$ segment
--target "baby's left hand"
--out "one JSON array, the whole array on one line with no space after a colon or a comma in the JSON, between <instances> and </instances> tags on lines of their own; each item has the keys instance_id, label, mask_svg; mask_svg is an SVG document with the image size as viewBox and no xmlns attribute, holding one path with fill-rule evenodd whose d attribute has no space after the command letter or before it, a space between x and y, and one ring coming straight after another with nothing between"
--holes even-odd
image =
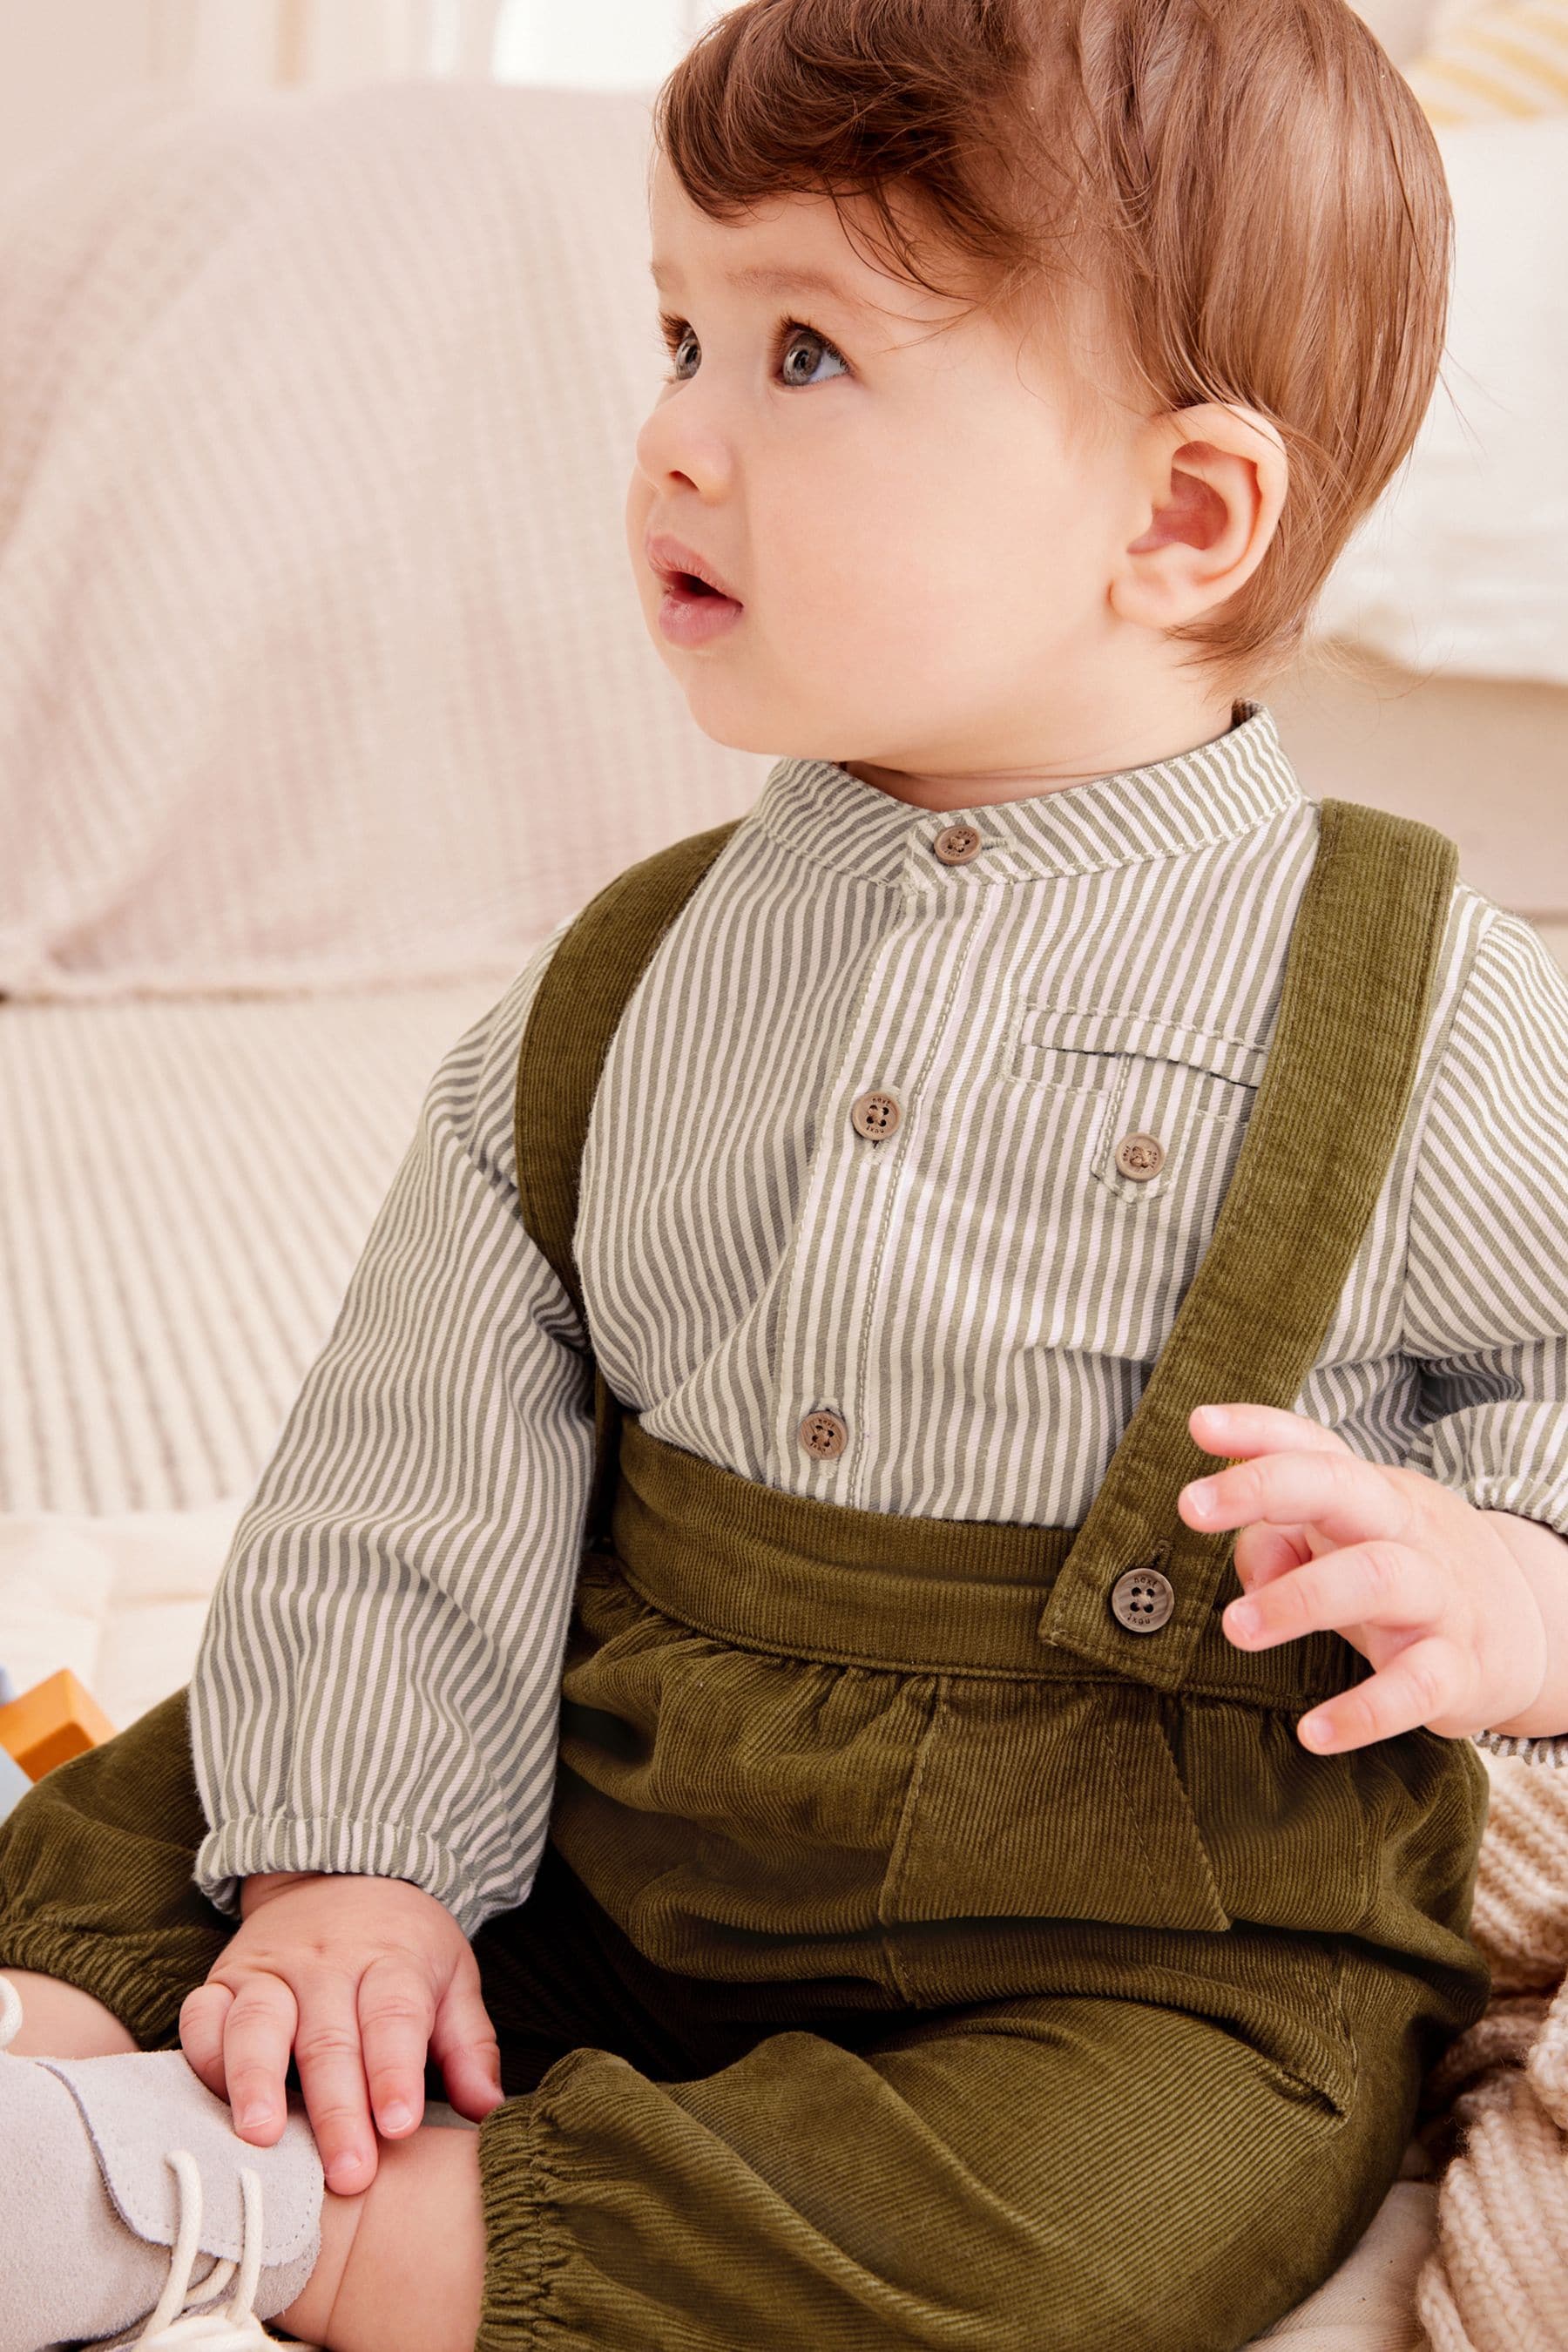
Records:
<instances>
[{"instance_id":1,"label":"baby's left hand","mask_svg":"<svg viewBox=\"0 0 1568 2352\"><path fill-rule=\"evenodd\" d=\"M1519 1716L1533 1704L1550 1664L1546 1633L1530 1581L1488 1514L1422 1472L1374 1463L1355 1454L1334 1432L1289 1412L1246 1402L1197 1408L1189 1418L1190 1433L1203 1450L1228 1456L1232 1466L1182 1488L1179 1506L1185 1524L1205 1532L1238 1528L1234 1562L1247 1598L1231 1602L1220 1621L1228 1638L1243 1650L1261 1649L1316 1630L1336 1630L1371 1662L1375 1673L1300 1719L1297 1734L1315 1751L1351 1749L1421 1727L1458 1738Z\"/></svg>"}]
</instances>

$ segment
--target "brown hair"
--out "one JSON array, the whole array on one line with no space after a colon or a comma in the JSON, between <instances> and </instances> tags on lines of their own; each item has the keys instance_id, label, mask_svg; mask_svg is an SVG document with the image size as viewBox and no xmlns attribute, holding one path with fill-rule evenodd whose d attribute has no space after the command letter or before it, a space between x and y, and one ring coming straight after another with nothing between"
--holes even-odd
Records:
<instances>
[{"instance_id":1,"label":"brown hair","mask_svg":"<svg viewBox=\"0 0 1568 2352\"><path fill-rule=\"evenodd\" d=\"M801 191L840 197L864 197L887 244L880 263L936 295L969 295L998 316L1068 318L1070 280L1099 293L1115 361L1150 416L1206 401L1251 406L1277 426L1290 459L1289 497L1268 549L1253 576L1215 613L1169 632L1198 648L1191 662L1239 687L1292 659L1333 562L1409 452L1434 391L1445 342L1453 251L1452 210L1438 146L1413 90L1346 0L744 0L708 26L664 83L654 104L654 138L689 198L710 217L728 221L761 200ZM920 257L934 238L969 281L956 289L932 281Z\"/></svg>"}]
</instances>

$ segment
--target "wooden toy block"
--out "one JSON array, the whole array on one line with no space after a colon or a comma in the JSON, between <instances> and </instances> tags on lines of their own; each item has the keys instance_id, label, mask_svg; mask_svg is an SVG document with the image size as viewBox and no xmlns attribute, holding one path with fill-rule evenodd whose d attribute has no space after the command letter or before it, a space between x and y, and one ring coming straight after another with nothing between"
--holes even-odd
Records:
<instances>
[{"instance_id":1,"label":"wooden toy block","mask_svg":"<svg viewBox=\"0 0 1568 2352\"><path fill-rule=\"evenodd\" d=\"M114 1726L69 1669L61 1669L0 1707L0 1745L35 1783L56 1766L116 1735Z\"/></svg>"}]
</instances>

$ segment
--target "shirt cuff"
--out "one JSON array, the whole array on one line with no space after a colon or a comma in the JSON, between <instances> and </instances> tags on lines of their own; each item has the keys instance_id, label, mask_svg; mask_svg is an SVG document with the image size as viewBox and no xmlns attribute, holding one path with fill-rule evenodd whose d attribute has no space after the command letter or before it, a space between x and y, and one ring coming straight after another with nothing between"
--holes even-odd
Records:
<instances>
[{"instance_id":1,"label":"shirt cuff","mask_svg":"<svg viewBox=\"0 0 1568 2352\"><path fill-rule=\"evenodd\" d=\"M1568 1501L1561 1478L1551 1479L1524 1473L1488 1472L1479 1471L1453 1482L1465 1497L1478 1509L1503 1511L1541 1524L1558 1535L1568 1539Z\"/></svg>"},{"instance_id":2,"label":"shirt cuff","mask_svg":"<svg viewBox=\"0 0 1568 2352\"><path fill-rule=\"evenodd\" d=\"M1568 1766L1568 1734L1532 1737L1502 1735L1492 1731L1484 1730L1471 1736L1474 1744L1489 1752L1532 1763Z\"/></svg>"},{"instance_id":3,"label":"shirt cuff","mask_svg":"<svg viewBox=\"0 0 1568 2352\"><path fill-rule=\"evenodd\" d=\"M306 1819L279 1814L240 1817L212 1829L196 1850L192 1874L201 1893L223 1914L240 1918L240 1881L250 1875L284 1870L383 1876L408 1880L442 1903L470 1939L486 1916L482 1902L452 1853L425 1831L404 1823L367 1822L339 1814Z\"/></svg>"}]
</instances>

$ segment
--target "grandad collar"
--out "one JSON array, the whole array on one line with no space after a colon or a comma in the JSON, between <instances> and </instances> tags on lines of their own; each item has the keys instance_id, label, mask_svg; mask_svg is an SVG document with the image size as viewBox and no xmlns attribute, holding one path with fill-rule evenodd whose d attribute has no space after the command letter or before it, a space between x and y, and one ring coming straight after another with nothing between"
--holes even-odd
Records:
<instances>
[{"instance_id":1,"label":"grandad collar","mask_svg":"<svg viewBox=\"0 0 1568 2352\"><path fill-rule=\"evenodd\" d=\"M782 845L840 872L887 884L904 881L913 856L936 881L946 876L963 884L1060 877L1154 858L1174 858L1241 836L1302 803L1304 797L1268 706L1245 699L1235 704L1233 727L1216 740L1165 760L1040 795L941 812L920 810L866 782L835 761L787 756L773 766L751 813L752 821ZM981 835L982 850L966 863L947 866L931 853L937 835L958 824L972 827Z\"/></svg>"}]
</instances>

